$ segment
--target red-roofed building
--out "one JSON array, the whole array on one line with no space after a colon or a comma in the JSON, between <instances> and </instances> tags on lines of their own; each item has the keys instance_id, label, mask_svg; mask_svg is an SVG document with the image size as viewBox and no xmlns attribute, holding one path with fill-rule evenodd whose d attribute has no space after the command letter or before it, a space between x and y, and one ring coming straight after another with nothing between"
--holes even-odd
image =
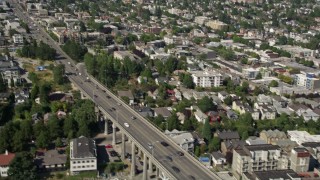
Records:
<instances>
[{"instance_id":1,"label":"red-roofed building","mask_svg":"<svg viewBox=\"0 0 320 180\"><path fill-rule=\"evenodd\" d=\"M7 150L5 153L0 155L0 177L6 177L8 176L7 172L9 168L9 165L13 159L14 159L15 155L14 153L9 153Z\"/></svg>"}]
</instances>

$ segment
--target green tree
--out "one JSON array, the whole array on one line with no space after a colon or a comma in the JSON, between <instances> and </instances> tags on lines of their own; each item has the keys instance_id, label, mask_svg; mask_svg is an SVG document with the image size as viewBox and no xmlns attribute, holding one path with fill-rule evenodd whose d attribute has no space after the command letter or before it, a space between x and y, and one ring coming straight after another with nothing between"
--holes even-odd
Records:
<instances>
[{"instance_id":1,"label":"green tree","mask_svg":"<svg viewBox=\"0 0 320 180\"><path fill-rule=\"evenodd\" d=\"M167 123L168 121L168 129L171 131L174 129L180 130L180 123L176 114L174 113L168 118Z\"/></svg>"},{"instance_id":2,"label":"green tree","mask_svg":"<svg viewBox=\"0 0 320 180\"><path fill-rule=\"evenodd\" d=\"M192 76L189 74L185 74L183 78L183 85L188 88L193 89L194 88L194 84Z\"/></svg>"},{"instance_id":3,"label":"green tree","mask_svg":"<svg viewBox=\"0 0 320 180\"><path fill-rule=\"evenodd\" d=\"M55 116L51 116L49 119L47 126L50 136L51 141L52 140L54 140L58 137L61 137L62 133L63 133L60 126L60 120Z\"/></svg>"},{"instance_id":4,"label":"green tree","mask_svg":"<svg viewBox=\"0 0 320 180\"><path fill-rule=\"evenodd\" d=\"M65 51L70 57L71 58L76 61L79 61L83 60L84 55L87 53L87 48L81 45L75 41L71 40L69 40L69 42L68 40L62 48L64 52Z\"/></svg>"},{"instance_id":5,"label":"green tree","mask_svg":"<svg viewBox=\"0 0 320 180\"><path fill-rule=\"evenodd\" d=\"M58 65L53 68L53 76L54 82L60 85L62 85L64 82L64 78L65 68L63 64L60 64Z\"/></svg>"},{"instance_id":6,"label":"green tree","mask_svg":"<svg viewBox=\"0 0 320 180\"><path fill-rule=\"evenodd\" d=\"M197 105L201 111L205 113L211 110L216 110L216 106L213 102L212 99L207 96L203 97L202 99L198 100Z\"/></svg>"},{"instance_id":7,"label":"green tree","mask_svg":"<svg viewBox=\"0 0 320 180\"><path fill-rule=\"evenodd\" d=\"M212 137L211 127L209 121L209 119L206 119L202 129L202 135L207 142L211 142L210 141Z\"/></svg>"},{"instance_id":8,"label":"green tree","mask_svg":"<svg viewBox=\"0 0 320 180\"><path fill-rule=\"evenodd\" d=\"M39 148L47 148L49 145L50 139L49 134L48 132L43 130L40 134L36 139L36 146Z\"/></svg>"},{"instance_id":9,"label":"green tree","mask_svg":"<svg viewBox=\"0 0 320 180\"><path fill-rule=\"evenodd\" d=\"M22 152L17 154L13 160L10 164L9 166L8 175L10 179L19 179L30 180L34 180L38 179L36 171L36 168L33 162L33 158L31 154L26 152Z\"/></svg>"},{"instance_id":10,"label":"green tree","mask_svg":"<svg viewBox=\"0 0 320 180\"><path fill-rule=\"evenodd\" d=\"M255 79L262 79L262 75L261 72L259 72L256 77Z\"/></svg>"},{"instance_id":11,"label":"green tree","mask_svg":"<svg viewBox=\"0 0 320 180\"><path fill-rule=\"evenodd\" d=\"M208 145L209 152L216 151L220 150L220 141L218 137L213 137L211 141L210 142L209 147Z\"/></svg>"},{"instance_id":12,"label":"green tree","mask_svg":"<svg viewBox=\"0 0 320 180\"><path fill-rule=\"evenodd\" d=\"M271 87L278 87L279 84L278 83L276 80L272 80L269 84L268 86Z\"/></svg>"},{"instance_id":13,"label":"green tree","mask_svg":"<svg viewBox=\"0 0 320 180\"><path fill-rule=\"evenodd\" d=\"M58 147L62 147L63 145L63 143L60 137L58 137L55 141L55 146Z\"/></svg>"},{"instance_id":14,"label":"green tree","mask_svg":"<svg viewBox=\"0 0 320 180\"><path fill-rule=\"evenodd\" d=\"M231 96L227 96L224 100L224 103L229 106L232 105L233 101Z\"/></svg>"}]
</instances>

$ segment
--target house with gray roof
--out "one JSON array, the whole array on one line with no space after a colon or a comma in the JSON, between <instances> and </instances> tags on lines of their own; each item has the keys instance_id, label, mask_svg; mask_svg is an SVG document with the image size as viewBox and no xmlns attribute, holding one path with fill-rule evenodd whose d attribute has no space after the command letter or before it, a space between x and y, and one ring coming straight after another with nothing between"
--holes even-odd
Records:
<instances>
[{"instance_id":1,"label":"house with gray roof","mask_svg":"<svg viewBox=\"0 0 320 180\"><path fill-rule=\"evenodd\" d=\"M96 171L97 169L97 156L96 145L95 140L82 136L78 138L72 139L70 143L70 173L73 174L84 171Z\"/></svg>"},{"instance_id":2,"label":"house with gray roof","mask_svg":"<svg viewBox=\"0 0 320 180\"><path fill-rule=\"evenodd\" d=\"M55 149L51 150L50 150L43 152L38 152L36 153L36 157L34 160L34 162L39 169L54 170L65 170L66 166L67 159L67 155L66 154Z\"/></svg>"},{"instance_id":3,"label":"house with gray roof","mask_svg":"<svg viewBox=\"0 0 320 180\"><path fill-rule=\"evenodd\" d=\"M179 131L175 129L171 131L166 130L165 133L165 135L169 136L171 139L183 149L189 152L194 152L194 141L195 141L192 134L190 132L184 131Z\"/></svg>"}]
</instances>

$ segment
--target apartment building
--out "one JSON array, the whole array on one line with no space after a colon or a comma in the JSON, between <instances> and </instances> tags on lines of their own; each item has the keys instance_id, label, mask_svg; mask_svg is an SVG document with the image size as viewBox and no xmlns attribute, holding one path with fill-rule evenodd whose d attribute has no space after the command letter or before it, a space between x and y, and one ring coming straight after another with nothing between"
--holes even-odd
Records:
<instances>
[{"instance_id":1,"label":"apartment building","mask_svg":"<svg viewBox=\"0 0 320 180\"><path fill-rule=\"evenodd\" d=\"M243 77L249 80L255 79L259 72L259 69L249 68L244 69L242 71Z\"/></svg>"},{"instance_id":2,"label":"apartment building","mask_svg":"<svg viewBox=\"0 0 320 180\"><path fill-rule=\"evenodd\" d=\"M233 154L232 169L233 172L237 178L241 177L244 172L262 171L277 170L278 168L278 160L281 156L281 149L280 147L276 145L266 144L261 144L257 145L246 145L242 148L238 148L233 150Z\"/></svg>"},{"instance_id":3,"label":"apartment building","mask_svg":"<svg viewBox=\"0 0 320 180\"><path fill-rule=\"evenodd\" d=\"M4 80L9 84L7 85L11 85L11 82L13 79L14 83L20 82L20 73L19 68L16 62L15 62L11 60L5 60L0 58L0 74Z\"/></svg>"},{"instance_id":4,"label":"apartment building","mask_svg":"<svg viewBox=\"0 0 320 180\"><path fill-rule=\"evenodd\" d=\"M302 73L294 75L294 81L295 85L304 87L305 88L309 90L315 90L320 89L320 79L315 77L315 74L311 73L306 73L302 72Z\"/></svg>"},{"instance_id":5,"label":"apartment building","mask_svg":"<svg viewBox=\"0 0 320 180\"><path fill-rule=\"evenodd\" d=\"M196 86L201 87L205 87L203 88L210 87L219 87L222 83L222 76L221 74L216 72L217 71L210 70L207 70L203 71L193 71L191 72L193 80Z\"/></svg>"},{"instance_id":6,"label":"apartment building","mask_svg":"<svg viewBox=\"0 0 320 180\"><path fill-rule=\"evenodd\" d=\"M96 171L97 169L97 158L96 145L94 140L83 136L78 137L80 138L73 139L71 140L70 145L70 172L71 174L75 174L82 171Z\"/></svg>"},{"instance_id":7,"label":"apartment building","mask_svg":"<svg viewBox=\"0 0 320 180\"><path fill-rule=\"evenodd\" d=\"M290 156L291 165L290 168L296 172L299 173L303 172L307 172L309 168L310 159L310 155L311 155L309 151L305 148L298 147L293 149L292 150Z\"/></svg>"}]
</instances>

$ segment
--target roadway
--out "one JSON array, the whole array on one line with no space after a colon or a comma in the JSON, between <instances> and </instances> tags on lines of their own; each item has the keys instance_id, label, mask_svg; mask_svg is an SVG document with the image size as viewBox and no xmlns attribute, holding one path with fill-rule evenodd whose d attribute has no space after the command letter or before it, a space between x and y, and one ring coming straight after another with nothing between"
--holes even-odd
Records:
<instances>
[{"instance_id":1,"label":"roadway","mask_svg":"<svg viewBox=\"0 0 320 180\"><path fill-rule=\"evenodd\" d=\"M200 180L219 179L216 175L201 165L190 155L185 152L185 156L180 156L176 153L183 150L167 137L159 130L155 128L137 112L125 105L117 105L123 102L104 87L99 84L96 84L91 81L90 82L86 81L87 76L86 76L84 71L81 75L77 75L79 71L83 71L84 70L75 70L77 69L73 61L64 53L56 42L40 27L35 27L39 30L36 37L46 41L51 47L55 48L60 57L57 62L65 65L65 70L73 74L68 76L71 81L78 86L81 91L87 93L94 102L97 105L107 112L111 117L117 121L117 126L124 130L134 138L139 144L141 146L152 154L152 150L148 147L148 143L154 144L154 150L153 155L156 160L164 167L177 179L192 179L192 175L195 179ZM14 0L14 3L10 3L15 7L14 11L17 16L29 24L33 22ZM159 143L163 141L167 142L170 145L166 147ZM172 167L178 167L179 172L175 171ZM125 127L124 123L128 123L129 127ZM173 161L169 161L167 157L171 157ZM132 121L131 117L136 117L136 119ZM115 108L115 111L110 109Z\"/></svg>"}]
</instances>

